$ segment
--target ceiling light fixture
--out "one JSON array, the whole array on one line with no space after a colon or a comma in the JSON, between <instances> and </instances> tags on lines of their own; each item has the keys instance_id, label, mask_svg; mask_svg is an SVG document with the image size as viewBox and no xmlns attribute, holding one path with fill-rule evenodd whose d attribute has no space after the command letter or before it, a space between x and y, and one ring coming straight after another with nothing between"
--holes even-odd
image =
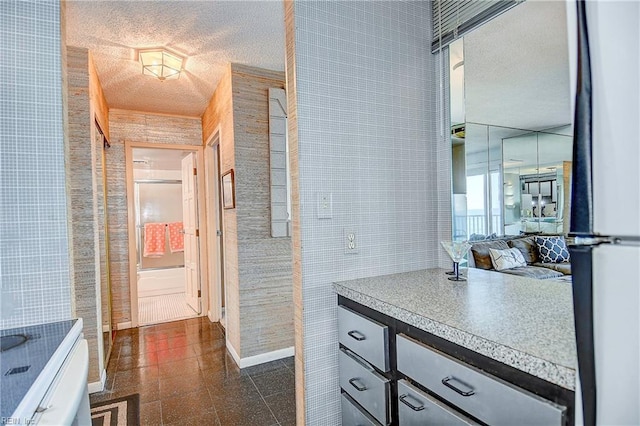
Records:
<instances>
[{"instance_id":1,"label":"ceiling light fixture","mask_svg":"<svg viewBox=\"0 0 640 426\"><path fill-rule=\"evenodd\" d=\"M164 48L156 48L152 49L142 49L138 51L138 57L143 69L142 71L144 75L154 76L161 81L172 79L178 79L183 68L184 58Z\"/></svg>"}]
</instances>

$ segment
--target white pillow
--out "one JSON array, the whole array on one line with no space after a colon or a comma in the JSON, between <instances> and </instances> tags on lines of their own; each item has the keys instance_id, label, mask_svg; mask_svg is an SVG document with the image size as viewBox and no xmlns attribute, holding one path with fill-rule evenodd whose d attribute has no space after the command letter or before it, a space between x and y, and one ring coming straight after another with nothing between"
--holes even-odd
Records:
<instances>
[{"instance_id":1,"label":"white pillow","mask_svg":"<svg viewBox=\"0 0 640 426\"><path fill-rule=\"evenodd\" d=\"M514 247L515 248L511 248L502 250L489 248L489 252L492 264L497 271L500 271L513 268L526 266L526 262L522 254L519 249Z\"/></svg>"}]
</instances>

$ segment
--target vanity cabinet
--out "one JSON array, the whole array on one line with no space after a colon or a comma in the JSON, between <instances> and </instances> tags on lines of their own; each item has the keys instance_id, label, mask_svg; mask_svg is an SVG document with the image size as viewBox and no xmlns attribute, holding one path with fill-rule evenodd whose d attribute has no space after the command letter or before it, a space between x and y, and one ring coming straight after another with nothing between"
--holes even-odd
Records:
<instances>
[{"instance_id":1,"label":"vanity cabinet","mask_svg":"<svg viewBox=\"0 0 640 426\"><path fill-rule=\"evenodd\" d=\"M573 392L563 390L557 386L534 377L402 322L340 295L338 312L340 383L342 391L342 413L343 425L480 425L510 425L523 423L548 426L567 426L573 423Z\"/></svg>"}]
</instances>

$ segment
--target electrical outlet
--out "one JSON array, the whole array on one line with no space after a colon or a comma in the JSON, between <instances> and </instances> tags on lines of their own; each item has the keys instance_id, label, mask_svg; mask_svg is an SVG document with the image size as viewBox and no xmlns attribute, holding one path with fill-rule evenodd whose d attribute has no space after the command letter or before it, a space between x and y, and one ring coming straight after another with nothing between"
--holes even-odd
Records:
<instances>
[{"instance_id":1,"label":"electrical outlet","mask_svg":"<svg viewBox=\"0 0 640 426\"><path fill-rule=\"evenodd\" d=\"M332 193L320 192L322 193L317 193L317 215L318 219L328 219L332 218Z\"/></svg>"},{"instance_id":2,"label":"electrical outlet","mask_svg":"<svg viewBox=\"0 0 640 426\"><path fill-rule=\"evenodd\" d=\"M359 250L359 243L356 237L356 232L352 229L344 228L345 248L345 254L357 254Z\"/></svg>"}]
</instances>

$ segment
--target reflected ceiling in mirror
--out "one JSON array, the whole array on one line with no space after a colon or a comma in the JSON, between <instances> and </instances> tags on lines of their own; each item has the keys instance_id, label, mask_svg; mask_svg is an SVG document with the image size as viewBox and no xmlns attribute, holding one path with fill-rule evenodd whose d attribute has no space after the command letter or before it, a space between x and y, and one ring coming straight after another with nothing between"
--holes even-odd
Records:
<instances>
[{"instance_id":1,"label":"reflected ceiling in mirror","mask_svg":"<svg viewBox=\"0 0 640 426\"><path fill-rule=\"evenodd\" d=\"M491 125L523 129L542 130L571 123L570 74L568 47L566 2L527 1L511 9L464 37L464 53L465 105L466 121Z\"/></svg>"}]
</instances>

